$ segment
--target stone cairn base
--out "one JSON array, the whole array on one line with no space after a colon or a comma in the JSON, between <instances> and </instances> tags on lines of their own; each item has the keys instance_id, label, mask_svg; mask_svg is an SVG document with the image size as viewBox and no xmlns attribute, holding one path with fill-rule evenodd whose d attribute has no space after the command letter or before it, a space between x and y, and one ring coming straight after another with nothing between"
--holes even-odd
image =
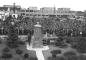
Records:
<instances>
[{"instance_id":1,"label":"stone cairn base","mask_svg":"<svg viewBox=\"0 0 86 60\"><path fill-rule=\"evenodd\" d=\"M32 47L35 48L43 48L43 43L41 39L37 38L35 38L32 43Z\"/></svg>"}]
</instances>

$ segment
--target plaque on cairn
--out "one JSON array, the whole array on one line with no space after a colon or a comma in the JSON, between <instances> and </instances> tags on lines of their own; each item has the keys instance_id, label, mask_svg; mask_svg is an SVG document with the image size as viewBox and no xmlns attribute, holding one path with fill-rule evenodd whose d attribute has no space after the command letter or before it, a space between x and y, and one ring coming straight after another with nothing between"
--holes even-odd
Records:
<instances>
[{"instance_id":1,"label":"plaque on cairn","mask_svg":"<svg viewBox=\"0 0 86 60\"><path fill-rule=\"evenodd\" d=\"M34 36L33 34L34 38L32 40L32 47L35 48L42 48L43 47L42 38L41 27L42 27L39 23L38 21L36 25L34 25Z\"/></svg>"}]
</instances>

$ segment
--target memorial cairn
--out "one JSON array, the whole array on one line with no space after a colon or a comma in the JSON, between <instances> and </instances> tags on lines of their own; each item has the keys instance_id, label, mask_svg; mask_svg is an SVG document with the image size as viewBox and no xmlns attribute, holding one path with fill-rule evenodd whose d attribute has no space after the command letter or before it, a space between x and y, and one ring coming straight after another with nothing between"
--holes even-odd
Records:
<instances>
[{"instance_id":1,"label":"memorial cairn","mask_svg":"<svg viewBox=\"0 0 86 60\"><path fill-rule=\"evenodd\" d=\"M43 41L43 35L41 31L42 26L39 24L39 23L38 21L36 25L34 25L34 33L33 37L31 41L32 45L32 48L43 48L43 44L42 39Z\"/></svg>"}]
</instances>

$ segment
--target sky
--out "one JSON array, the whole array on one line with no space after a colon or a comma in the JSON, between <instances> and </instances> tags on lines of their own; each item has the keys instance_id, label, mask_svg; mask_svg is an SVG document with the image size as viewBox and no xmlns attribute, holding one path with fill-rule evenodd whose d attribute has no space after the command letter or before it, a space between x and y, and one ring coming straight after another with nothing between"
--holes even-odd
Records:
<instances>
[{"instance_id":1,"label":"sky","mask_svg":"<svg viewBox=\"0 0 86 60\"><path fill-rule=\"evenodd\" d=\"M0 6L7 5L13 5L11 4L16 3L16 5L22 5L20 6L24 8L33 7L38 7L38 9L42 7L54 7L55 6L57 8L71 8L71 10L78 11L82 11L86 10L86 1L84 0L0 0Z\"/></svg>"}]
</instances>

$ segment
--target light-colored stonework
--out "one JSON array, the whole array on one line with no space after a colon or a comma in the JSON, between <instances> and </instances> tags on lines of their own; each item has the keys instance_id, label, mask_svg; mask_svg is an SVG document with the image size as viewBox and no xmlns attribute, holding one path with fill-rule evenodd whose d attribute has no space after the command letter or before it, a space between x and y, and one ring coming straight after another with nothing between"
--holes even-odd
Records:
<instances>
[{"instance_id":1,"label":"light-colored stonework","mask_svg":"<svg viewBox=\"0 0 86 60\"><path fill-rule=\"evenodd\" d=\"M39 23L38 21L36 25L34 25L34 34L32 40L32 47L35 48L43 48L43 44L42 39L43 37L41 31L41 27L42 27Z\"/></svg>"}]
</instances>

